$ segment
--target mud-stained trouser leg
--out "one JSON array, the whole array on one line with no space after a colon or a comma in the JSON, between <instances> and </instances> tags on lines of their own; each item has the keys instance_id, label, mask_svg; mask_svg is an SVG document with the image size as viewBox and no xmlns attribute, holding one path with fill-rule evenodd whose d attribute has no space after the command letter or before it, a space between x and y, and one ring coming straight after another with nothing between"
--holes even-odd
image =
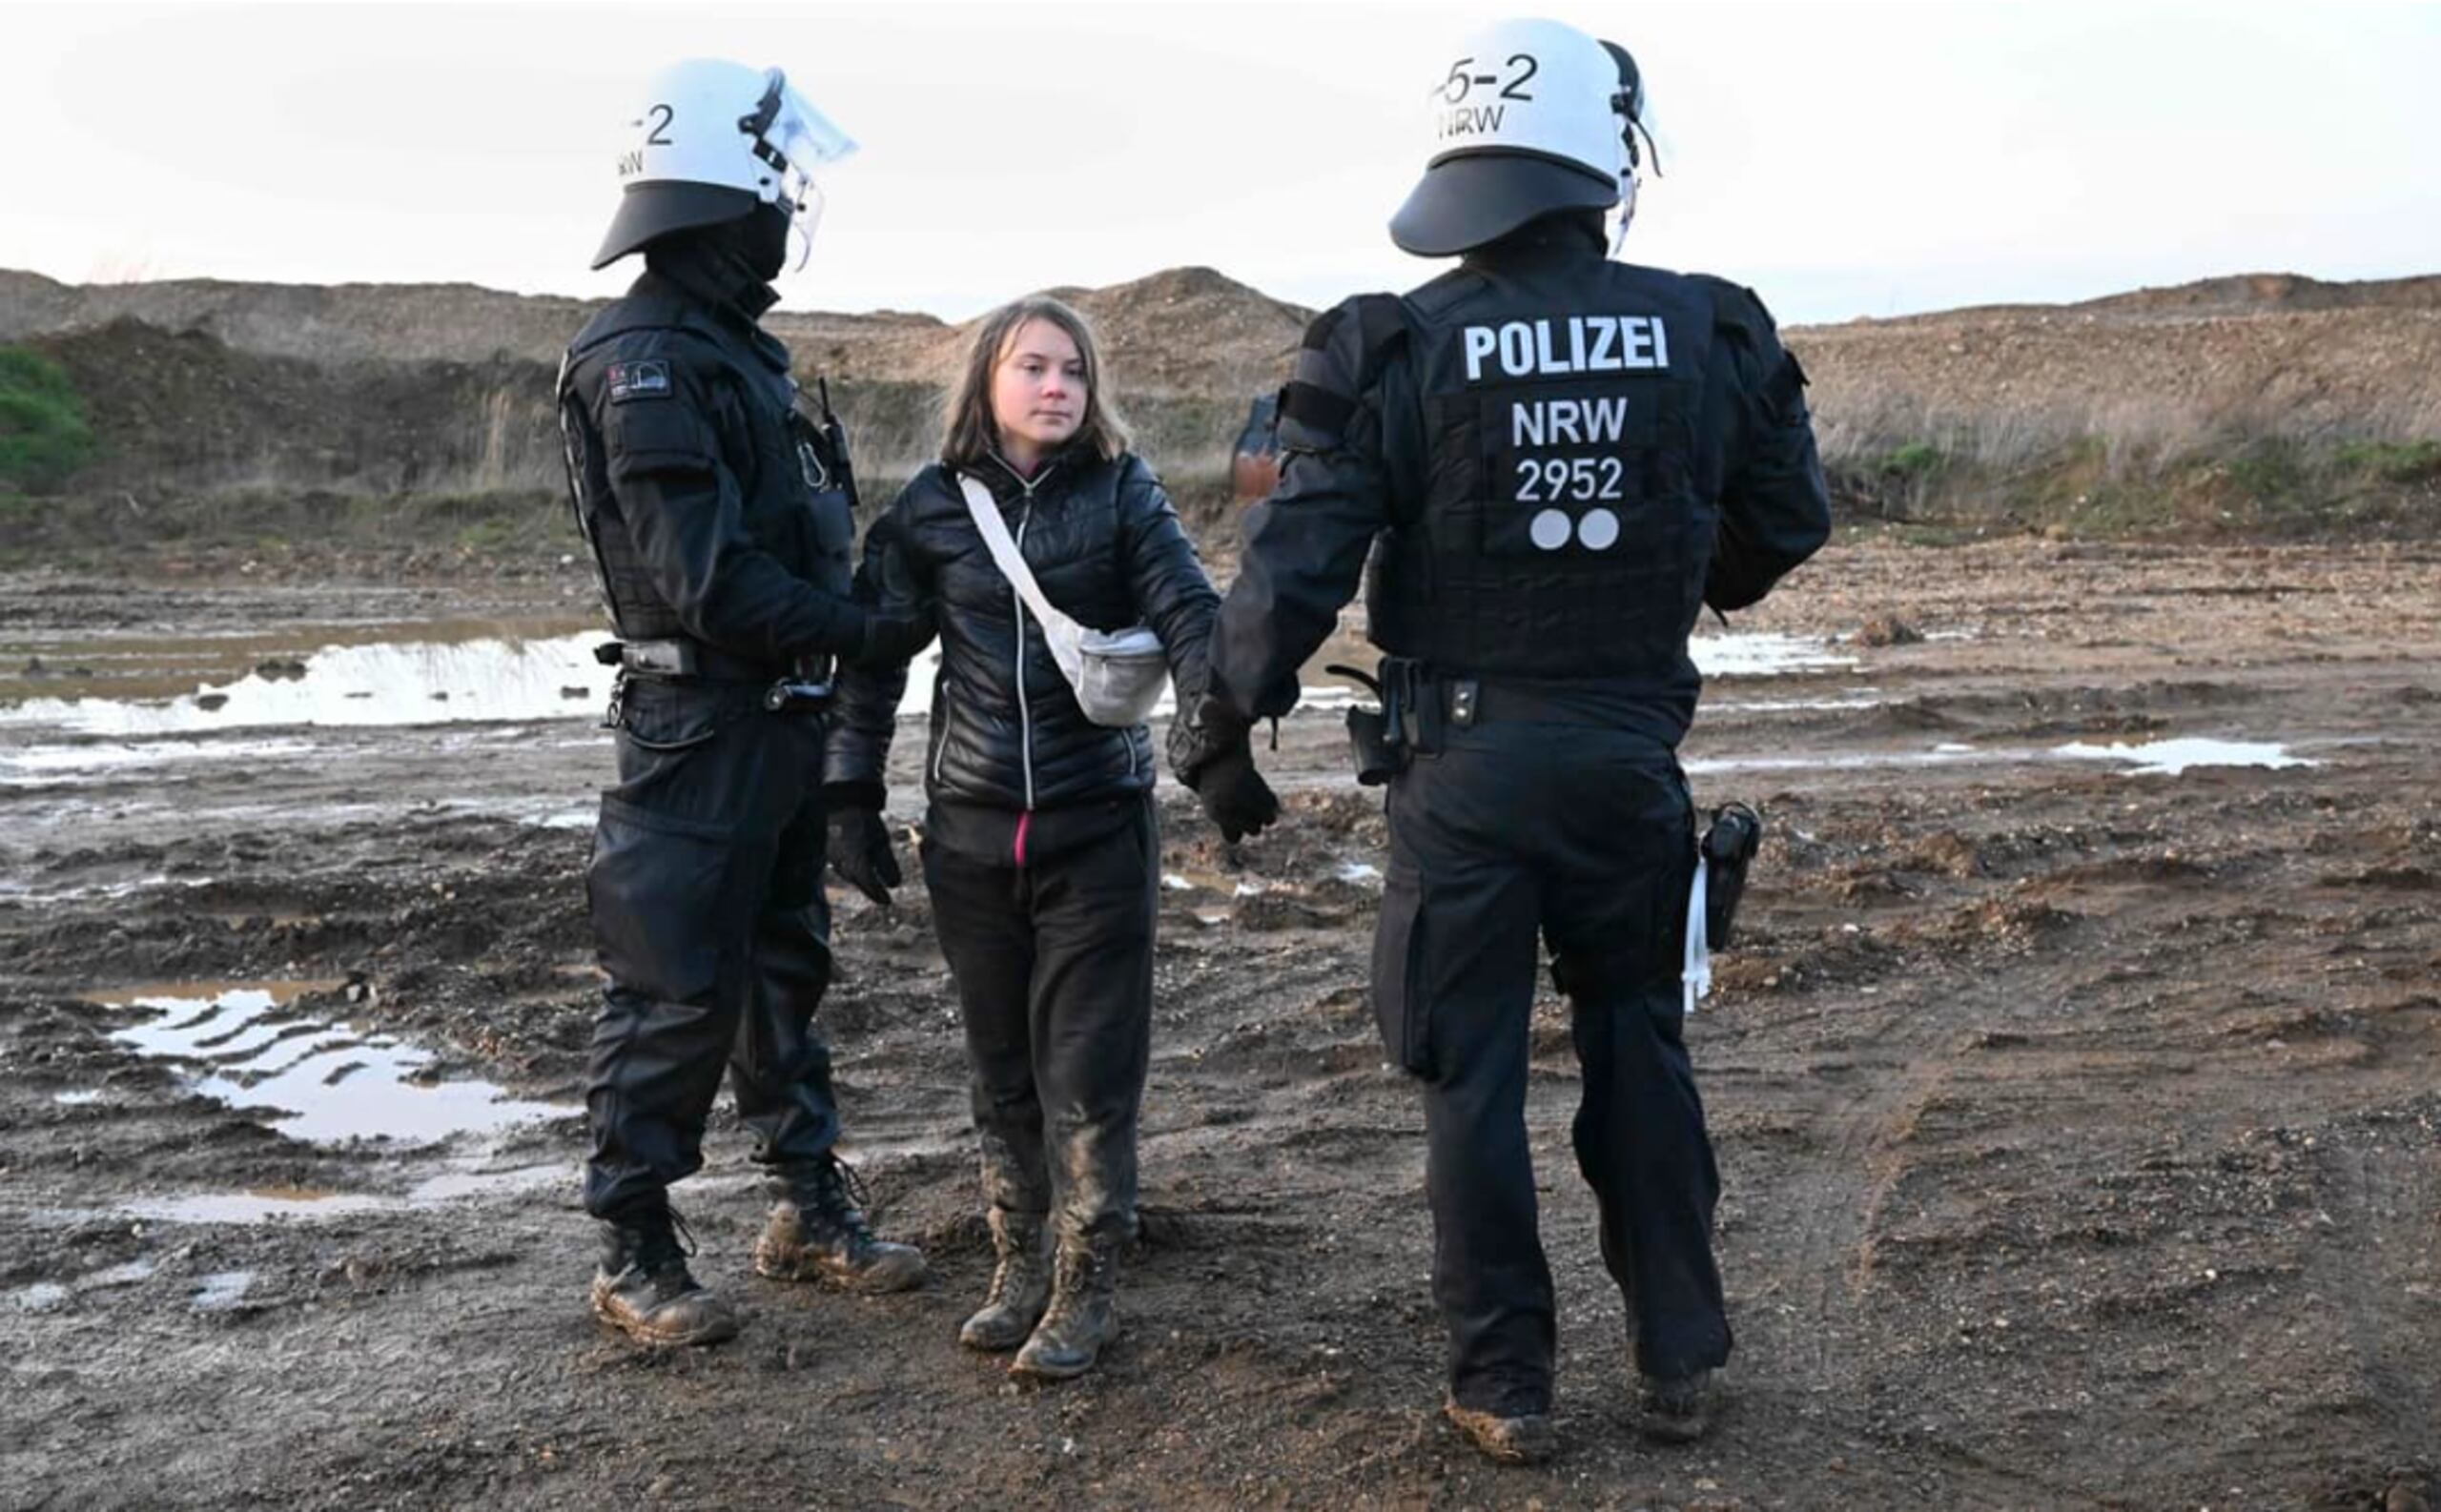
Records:
<instances>
[{"instance_id":1,"label":"mud-stained trouser leg","mask_svg":"<svg viewBox=\"0 0 2441 1512\"><path fill-rule=\"evenodd\" d=\"M1422 1077L1427 1137L1426 1191L1434 1220L1433 1291L1449 1333L1450 1396L1460 1406L1507 1417L1549 1412L1556 1338L1552 1284L1537 1231L1538 1211L1524 1113L1537 941L1534 879L1501 834L1516 798L1514 777L1471 752L1451 750L1413 766L1396 781L1390 801L1391 860L1375 955L1376 1010L1392 1055Z\"/></svg>"},{"instance_id":2,"label":"mud-stained trouser leg","mask_svg":"<svg viewBox=\"0 0 2441 1512\"><path fill-rule=\"evenodd\" d=\"M1582 1098L1572 1133L1579 1167L1598 1199L1602 1257L1625 1297L1636 1331L1638 1369L1673 1379L1726 1361L1732 1342L1711 1236L1721 1185L1686 1046L1678 974L1687 890L1693 873L1692 815L1675 762L1630 743L1576 742L1575 779L1562 797L1585 822L1552 834L1544 888L1546 929L1573 1009L1572 1037L1583 1071Z\"/></svg>"},{"instance_id":3,"label":"mud-stained trouser leg","mask_svg":"<svg viewBox=\"0 0 2441 1512\"><path fill-rule=\"evenodd\" d=\"M1034 1079L1028 996L1035 967L1034 930L1026 907L1027 877L1018 868L986 863L947 849L927 840L920 854L939 944L952 971L967 1043L973 1116L981 1148L981 1172L988 1202L996 1209L1035 1216L1048 1212L1051 1188L1044 1156L1042 1106Z\"/></svg>"},{"instance_id":4,"label":"mud-stained trouser leg","mask_svg":"<svg viewBox=\"0 0 2441 1512\"><path fill-rule=\"evenodd\" d=\"M732 1085L742 1121L755 1134L755 1160L784 1176L789 1168L814 1164L830 1152L841 1131L829 1049L817 1027L816 1012L831 973L828 905L820 885L825 856L825 813L817 791L810 792L780 834L769 902L755 919L749 997L731 1053Z\"/></svg>"},{"instance_id":5,"label":"mud-stained trouser leg","mask_svg":"<svg viewBox=\"0 0 2441 1512\"><path fill-rule=\"evenodd\" d=\"M922 857L942 949L955 978L967 1037L987 1195L995 1206L1021 1214L1053 1213L1065 1234L1132 1236L1136 1225L1138 1117L1149 1061L1153 927L1158 902L1157 837L1149 801L1115 832L1021 868L983 862L928 844Z\"/></svg>"},{"instance_id":6,"label":"mud-stained trouser leg","mask_svg":"<svg viewBox=\"0 0 2441 1512\"><path fill-rule=\"evenodd\" d=\"M1053 859L1036 872L1033 894L1036 949L1030 1008L1035 1083L1040 1092L1056 1225L1062 1237L1132 1239L1138 1228L1138 1127L1148 1067L1159 872L1157 827L1149 800L1118 830Z\"/></svg>"},{"instance_id":7,"label":"mud-stained trouser leg","mask_svg":"<svg viewBox=\"0 0 2441 1512\"><path fill-rule=\"evenodd\" d=\"M767 905L779 832L819 769L820 734L763 714L753 687L646 684L628 688L618 746L619 785L605 792L586 888L600 962L609 978L590 1053L587 1100L594 1144L585 1177L586 1207L598 1217L663 1202L667 1187L700 1168L702 1132L749 996L753 971L753 923Z\"/></svg>"}]
</instances>

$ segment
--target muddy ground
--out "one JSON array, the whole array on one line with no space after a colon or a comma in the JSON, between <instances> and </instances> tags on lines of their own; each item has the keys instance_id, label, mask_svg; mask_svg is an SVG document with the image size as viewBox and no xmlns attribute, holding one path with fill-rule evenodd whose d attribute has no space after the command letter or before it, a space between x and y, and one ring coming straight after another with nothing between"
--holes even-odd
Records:
<instances>
[{"instance_id":1,"label":"muddy ground","mask_svg":"<svg viewBox=\"0 0 2441 1512\"><path fill-rule=\"evenodd\" d=\"M1291 793L1282 828L1232 851L1165 786L1164 917L1144 1153L1146 1235L1122 1281L1127 1335L1091 1379L1025 1390L954 1341L987 1276L954 1021L920 888L888 913L841 898L842 981L827 1005L853 1149L890 1233L926 1245L938 1276L918 1295L864 1300L752 1279L746 1254L762 1210L733 1117L717 1114L707 1173L681 1190L706 1277L744 1301L745 1337L713 1352L653 1357L604 1335L584 1311L593 1238L575 1199L583 1124L574 1112L454 1140L315 1144L194 1091L200 1062L142 1056L124 1036L164 1015L125 1002L163 984L315 983L269 1016L301 1035L336 1021L432 1053L410 1083L482 1078L530 1101L576 1103L594 991L581 897L584 804L610 759L585 718L181 737L175 747L0 725L0 1498L5 1507L913 1506L2426 1507L2441 1475L2441 553L2429 548L2193 549L2024 542L1940 550L1841 543L1742 627L1829 638L1830 666L1714 680L1688 756L1700 798L1758 801L1771 826L1739 942L1690 1032L1727 1180L1719 1240L1739 1344L1717 1433L1694 1448L1649 1449L1627 1432L1625 1331L1566 1142L1576 1080L1561 1005L1538 1007L1530 1113L1561 1306L1563 1459L1536 1471L1491 1468L1443 1426L1417 1100L1377 1046L1363 986L1384 841L1378 801L1342 777L1336 715L1291 718L1268 765ZM158 694L171 642L213 640L217 665L379 623L565 613L559 582L404 589L98 582L0 579L0 674L49 647L44 672L0 684L0 699L33 698L95 645L153 648L85 673L80 691ZM2308 763L2146 772L2112 747L2190 737L2278 746L2230 756ZM895 814L917 817L911 763Z\"/></svg>"}]
</instances>

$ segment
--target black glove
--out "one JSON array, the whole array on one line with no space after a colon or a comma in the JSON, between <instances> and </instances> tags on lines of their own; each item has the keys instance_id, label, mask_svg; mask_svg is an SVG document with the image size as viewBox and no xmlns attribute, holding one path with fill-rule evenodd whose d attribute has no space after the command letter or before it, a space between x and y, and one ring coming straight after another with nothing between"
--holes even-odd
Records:
<instances>
[{"instance_id":1,"label":"black glove","mask_svg":"<svg viewBox=\"0 0 2441 1512\"><path fill-rule=\"evenodd\" d=\"M869 610L866 619L864 643L857 652L845 660L859 668L885 669L906 664L933 639L934 628L931 615Z\"/></svg>"},{"instance_id":2,"label":"black glove","mask_svg":"<svg viewBox=\"0 0 2441 1512\"><path fill-rule=\"evenodd\" d=\"M827 856L832 870L876 905L887 907L892 903L891 889L902 884L903 876L892 849L887 827L878 809L864 807L836 807L830 816Z\"/></svg>"},{"instance_id":3,"label":"black glove","mask_svg":"<svg viewBox=\"0 0 2441 1512\"><path fill-rule=\"evenodd\" d=\"M1242 740L1235 749L1217 756L1204 766L1195 788L1205 811L1231 845L1262 831L1277 820L1280 810L1279 799L1254 766L1250 746Z\"/></svg>"},{"instance_id":4,"label":"black glove","mask_svg":"<svg viewBox=\"0 0 2441 1512\"><path fill-rule=\"evenodd\" d=\"M1168 741L1173 771L1197 793L1204 810L1231 845L1262 830L1279 817L1279 800L1254 766L1248 724L1224 703L1207 693L1175 721Z\"/></svg>"}]
</instances>

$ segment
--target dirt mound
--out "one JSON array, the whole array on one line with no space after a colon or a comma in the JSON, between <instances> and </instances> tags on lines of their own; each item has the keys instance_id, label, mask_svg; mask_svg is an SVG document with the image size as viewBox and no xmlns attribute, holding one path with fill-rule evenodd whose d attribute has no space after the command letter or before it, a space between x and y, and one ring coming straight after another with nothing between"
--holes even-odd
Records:
<instances>
[{"instance_id":1,"label":"dirt mound","mask_svg":"<svg viewBox=\"0 0 2441 1512\"><path fill-rule=\"evenodd\" d=\"M2063 304L1999 304L1971 306L1896 318L1855 322L1881 325L1936 324L1950 320L2060 314L2089 315L2134 319L2359 309L2441 309L2441 274L2389 279L2328 281L2288 273L2251 273L2215 276L2160 288L2146 288Z\"/></svg>"},{"instance_id":2,"label":"dirt mound","mask_svg":"<svg viewBox=\"0 0 2441 1512\"><path fill-rule=\"evenodd\" d=\"M1093 321L1107 349L1113 371L1127 391L1232 397L1276 386L1284 377L1312 312L1270 297L1207 268L1194 267L1165 271L1137 281L1096 291L1060 291Z\"/></svg>"},{"instance_id":3,"label":"dirt mound","mask_svg":"<svg viewBox=\"0 0 2441 1512\"><path fill-rule=\"evenodd\" d=\"M2062 306L1995 306L1789 331L1808 369L1818 433L1843 512L1902 522L2102 535L2417 536L2434 530L2441 478L2441 275L2357 284L2254 273ZM0 271L0 341L26 340L62 355L93 404L106 459L72 492L151 479L224 487L254 460L258 491L556 487L548 380L564 341L597 305L455 285L253 285L204 280L86 287ZM1218 509L1247 399L1282 379L1310 313L1199 266L1097 290L1059 289L1097 325L1137 441L1192 512ZM900 480L933 453L941 398L975 328L915 314L779 314L769 319L807 374L828 378L877 486ZM185 376L212 351L226 358L213 382Z\"/></svg>"},{"instance_id":4,"label":"dirt mound","mask_svg":"<svg viewBox=\"0 0 2441 1512\"><path fill-rule=\"evenodd\" d=\"M167 332L208 334L236 352L324 364L525 361L554 365L567 339L601 304L564 297L521 296L466 285L280 285L193 280L72 287L32 274L0 270L0 341L60 336L133 319ZM1203 268L1187 268L1100 290L1060 289L1099 327L1115 368L1132 392L1228 394L1277 381L1309 314ZM974 322L953 326L930 316L893 313L856 315L780 311L766 322L791 347L803 366L851 379L944 383L953 378Z\"/></svg>"},{"instance_id":5,"label":"dirt mound","mask_svg":"<svg viewBox=\"0 0 2441 1512\"><path fill-rule=\"evenodd\" d=\"M560 468L553 428L549 367L504 357L475 363L312 362L303 358L237 350L204 329L170 332L129 317L43 337L33 343L66 366L106 451L81 480L85 487L150 496L269 489L304 479L314 486L380 493L465 493L555 486Z\"/></svg>"}]
</instances>

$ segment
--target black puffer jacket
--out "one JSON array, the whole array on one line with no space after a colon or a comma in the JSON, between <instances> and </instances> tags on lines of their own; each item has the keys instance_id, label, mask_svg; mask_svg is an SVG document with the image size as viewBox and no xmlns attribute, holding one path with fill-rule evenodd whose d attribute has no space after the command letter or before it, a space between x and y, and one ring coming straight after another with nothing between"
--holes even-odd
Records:
<instances>
[{"instance_id":1,"label":"black puffer jacket","mask_svg":"<svg viewBox=\"0 0 2441 1512\"><path fill-rule=\"evenodd\" d=\"M1140 794L1154 785L1154 751L1146 727L1112 728L1088 722L1052 655L1040 625L995 562L950 470L937 462L915 476L868 534L857 577L858 598L903 611L932 613L943 642L924 767L932 802L1026 812L1056 809ZM995 460L978 468L1048 601L1089 626L1111 631L1145 623L1160 636L1183 704L1199 695L1217 597L1159 479L1132 454L1106 461L1071 447L1028 481ZM885 766L907 670L853 670L841 679L827 748L826 783L833 803L880 807Z\"/></svg>"}]
</instances>

